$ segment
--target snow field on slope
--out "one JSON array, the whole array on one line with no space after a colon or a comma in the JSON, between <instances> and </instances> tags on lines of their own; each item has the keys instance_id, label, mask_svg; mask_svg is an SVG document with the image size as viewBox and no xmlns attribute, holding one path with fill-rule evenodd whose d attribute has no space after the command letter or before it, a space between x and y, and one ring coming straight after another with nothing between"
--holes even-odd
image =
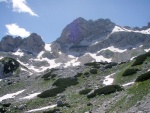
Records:
<instances>
[{"instance_id":1,"label":"snow field on slope","mask_svg":"<svg viewBox=\"0 0 150 113\"><path fill-rule=\"evenodd\" d=\"M111 74L106 76L104 80L103 79L103 84L106 85L112 85L114 80L114 79L115 78L111 77L117 73L113 73Z\"/></svg>"},{"instance_id":2,"label":"snow field on slope","mask_svg":"<svg viewBox=\"0 0 150 113\"><path fill-rule=\"evenodd\" d=\"M21 90L17 92L4 95L5 96L0 97L0 102L6 99L14 98L18 95L24 92L25 90L26 89L22 90Z\"/></svg>"}]
</instances>

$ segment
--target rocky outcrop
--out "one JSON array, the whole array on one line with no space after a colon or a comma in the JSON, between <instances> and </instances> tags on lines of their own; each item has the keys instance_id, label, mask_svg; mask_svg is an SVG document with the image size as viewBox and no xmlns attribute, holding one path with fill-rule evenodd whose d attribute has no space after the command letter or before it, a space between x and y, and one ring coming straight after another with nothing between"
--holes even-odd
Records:
<instances>
[{"instance_id":1,"label":"rocky outcrop","mask_svg":"<svg viewBox=\"0 0 150 113\"><path fill-rule=\"evenodd\" d=\"M91 52L95 52L104 48L106 48L112 46L117 47L115 48L126 49L130 49L135 48L141 45L147 45L148 43L149 41L150 43L150 35L138 33L130 32L118 32L111 34L108 38L96 44L89 47L89 51Z\"/></svg>"},{"instance_id":2,"label":"rocky outcrop","mask_svg":"<svg viewBox=\"0 0 150 113\"><path fill-rule=\"evenodd\" d=\"M12 36L8 35L2 38L1 42L0 43L0 51L9 52L13 52L20 48L21 49L24 51L32 53L37 53L41 52L44 48L45 43L43 41L41 37L35 33L32 33L29 37L22 39L24 38L19 37L13 38Z\"/></svg>"},{"instance_id":3,"label":"rocky outcrop","mask_svg":"<svg viewBox=\"0 0 150 113\"><path fill-rule=\"evenodd\" d=\"M32 33L30 36L22 40L20 48L25 51L33 53L37 53L41 52L44 48L45 43L43 41L41 37L35 33Z\"/></svg>"},{"instance_id":4,"label":"rocky outcrop","mask_svg":"<svg viewBox=\"0 0 150 113\"><path fill-rule=\"evenodd\" d=\"M22 40L22 38L20 37L13 38L12 36L8 35L4 37L3 37L0 43L0 49L1 51L10 52L14 51L15 49L19 47L20 43Z\"/></svg>"}]
</instances>

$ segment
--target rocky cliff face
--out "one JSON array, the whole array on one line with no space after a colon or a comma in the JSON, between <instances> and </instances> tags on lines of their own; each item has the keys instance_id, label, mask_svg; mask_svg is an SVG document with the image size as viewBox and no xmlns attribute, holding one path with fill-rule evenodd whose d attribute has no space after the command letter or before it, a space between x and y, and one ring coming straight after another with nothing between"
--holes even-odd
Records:
<instances>
[{"instance_id":1,"label":"rocky cliff face","mask_svg":"<svg viewBox=\"0 0 150 113\"><path fill-rule=\"evenodd\" d=\"M28 51L32 53L37 53L41 52L44 48L45 43L43 41L41 37L35 33L32 33L30 36L22 40L20 48L25 51Z\"/></svg>"},{"instance_id":2,"label":"rocky cliff face","mask_svg":"<svg viewBox=\"0 0 150 113\"><path fill-rule=\"evenodd\" d=\"M3 37L0 43L0 50L3 51L7 52L11 52L18 48L20 44L20 43L22 40L22 38L20 37L13 38L12 36L8 35L4 37Z\"/></svg>"},{"instance_id":3,"label":"rocky cliff face","mask_svg":"<svg viewBox=\"0 0 150 113\"><path fill-rule=\"evenodd\" d=\"M12 52L17 50L18 49L22 49L23 51L27 51L31 53L38 53L42 51L44 47L45 44L40 36L35 33L32 33L29 37L22 39L24 38L19 37L13 38L12 36L8 35L2 38L1 42L0 43L0 50L6 52Z\"/></svg>"},{"instance_id":4,"label":"rocky cliff face","mask_svg":"<svg viewBox=\"0 0 150 113\"><path fill-rule=\"evenodd\" d=\"M70 43L77 44L83 40L84 38L88 38L89 36L94 35L106 34L110 32L114 28L115 24L108 19L99 19L95 21L91 20L88 21L80 17L80 18L75 19L73 22L66 26L62 32L61 36L60 37L57 41L63 43L67 44Z\"/></svg>"}]
</instances>

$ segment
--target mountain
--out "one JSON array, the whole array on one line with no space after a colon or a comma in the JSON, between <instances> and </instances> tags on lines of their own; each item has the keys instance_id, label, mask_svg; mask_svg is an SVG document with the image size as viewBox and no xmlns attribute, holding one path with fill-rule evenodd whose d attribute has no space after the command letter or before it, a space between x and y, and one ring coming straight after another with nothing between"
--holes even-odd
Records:
<instances>
[{"instance_id":1,"label":"mountain","mask_svg":"<svg viewBox=\"0 0 150 113\"><path fill-rule=\"evenodd\" d=\"M39 73L51 68L65 68L70 66L74 66L83 65L88 62L98 61L97 62L103 61L112 62L125 62L133 58L150 50L150 22L148 25L141 28L133 28L125 26L125 27L117 25L108 19L99 19L94 21L92 20L86 20L83 18L79 17L65 27L62 32L59 38L55 41L50 44L45 44L42 39L38 34L32 33L29 37L25 38L18 37L14 38L8 35L2 38L0 45L1 57L11 57L17 59L21 63L29 68L31 71Z\"/></svg>"},{"instance_id":2,"label":"mountain","mask_svg":"<svg viewBox=\"0 0 150 113\"><path fill-rule=\"evenodd\" d=\"M6 58L1 60L2 64L11 68L5 68L4 72L11 71L15 74L4 79L0 79L0 112L5 113L9 112L10 113L72 113L110 113L116 112L121 113L149 113L150 111L149 105L150 97L150 61L150 52L146 53L141 55L128 62L117 63L111 62L95 62L87 63L82 66L71 67L65 68L55 68L48 70L43 74L40 73L36 74L31 74L25 73L28 67L25 67L14 59L10 58ZM14 63L16 65L14 69L13 67Z\"/></svg>"},{"instance_id":3,"label":"mountain","mask_svg":"<svg viewBox=\"0 0 150 113\"><path fill-rule=\"evenodd\" d=\"M119 26L107 19L90 20L86 20L80 17L76 19L65 27L58 39L50 44L46 44L38 34L34 33L25 38L20 37L4 36L0 42L0 113L149 113L150 111L150 67L150 23L146 26L139 28L137 27L133 28L126 26Z\"/></svg>"}]
</instances>

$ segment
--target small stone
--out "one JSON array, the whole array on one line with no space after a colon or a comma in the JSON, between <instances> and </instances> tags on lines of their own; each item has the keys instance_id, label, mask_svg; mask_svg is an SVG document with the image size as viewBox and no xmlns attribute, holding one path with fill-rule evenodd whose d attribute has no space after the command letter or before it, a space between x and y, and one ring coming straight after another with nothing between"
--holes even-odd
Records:
<instances>
[{"instance_id":1,"label":"small stone","mask_svg":"<svg viewBox=\"0 0 150 113\"><path fill-rule=\"evenodd\" d=\"M19 111L20 110L23 110L25 107L26 106L22 104L18 106Z\"/></svg>"},{"instance_id":2,"label":"small stone","mask_svg":"<svg viewBox=\"0 0 150 113\"><path fill-rule=\"evenodd\" d=\"M57 101L57 106L62 106L63 104L64 103L60 100Z\"/></svg>"}]
</instances>

